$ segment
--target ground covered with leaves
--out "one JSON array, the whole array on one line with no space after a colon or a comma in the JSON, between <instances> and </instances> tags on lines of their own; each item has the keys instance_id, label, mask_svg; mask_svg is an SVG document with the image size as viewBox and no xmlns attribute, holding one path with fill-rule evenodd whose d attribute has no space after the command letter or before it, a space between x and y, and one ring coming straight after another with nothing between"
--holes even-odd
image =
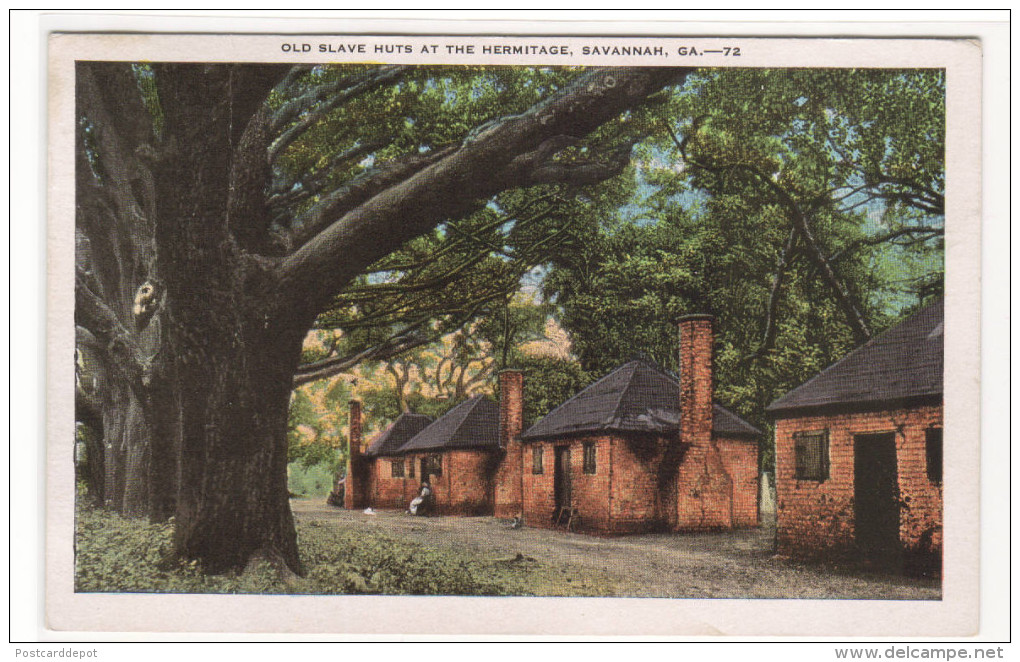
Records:
<instances>
[{"instance_id":1,"label":"ground covered with leaves","mask_svg":"<svg viewBox=\"0 0 1020 662\"><path fill-rule=\"evenodd\" d=\"M75 589L80 592L359 594L448 595L557 595L592 596L612 593L605 576L574 564L544 564L520 554L503 557L486 556L453 550L431 549L381 533L339 529L314 519L298 522L299 547L305 568L305 577L286 576L267 562L253 562L243 572L207 576L197 564L172 559L173 523L151 524L144 520L127 518L78 500L75 543Z\"/></svg>"}]
</instances>

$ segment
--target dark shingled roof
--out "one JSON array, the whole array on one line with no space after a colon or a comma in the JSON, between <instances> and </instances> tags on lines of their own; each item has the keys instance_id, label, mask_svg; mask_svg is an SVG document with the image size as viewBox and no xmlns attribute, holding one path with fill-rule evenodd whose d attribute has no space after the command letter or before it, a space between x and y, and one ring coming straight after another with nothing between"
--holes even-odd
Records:
<instances>
[{"instance_id":1,"label":"dark shingled roof","mask_svg":"<svg viewBox=\"0 0 1020 662\"><path fill-rule=\"evenodd\" d=\"M679 428L679 384L676 379L647 362L638 360L627 363L580 392L552 411L523 434L522 439L536 439L605 431L663 433L675 433ZM762 432L720 405L715 405L713 415L713 432L743 436L759 436Z\"/></svg>"},{"instance_id":2,"label":"dark shingled roof","mask_svg":"<svg viewBox=\"0 0 1020 662\"><path fill-rule=\"evenodd\" d=\"M447 450L477 448L499 450L499 409L498 405L482 396L476 396L455 407L419 433L400 448L401 453L416 451L433 450Z\"/></svg>"},{"instance_id":3,"label":"dark shingled roof","mask_svg":"<svg viewBox=\"0 0 1020 662\"><path fill-rule=\"evenodd\" d=\"M369 456L376 456L395 455L404 444L432 423L433 419L426 415L404 412L387 428L374 438L365 454Z\"/></svg>"},{"instance_id":4,"label":"dark shingled roof","mask_svg":"<svg viewBox=\"0 0 1020 662\"><path fill-rule=\"evenodd\" d=\"M752 438L756 438L762 435L762 431L752 425L737 415L737 414L718 404L713 404L713 432L716 434Z\"/></svg>"},{"instance_id":5,"label":"dark shingled roof","mask_svg":"<svg viewBox=\"0 0 1020 662\"><path fill-rule=\"evenodd\" d=\"M770 404L766 411L773 413L838 406L857 406L940 397L943 392L943 338L944 304L940 301L922 309L902 322L872 339L800 386Z\"/></svg>"}]
</instances>

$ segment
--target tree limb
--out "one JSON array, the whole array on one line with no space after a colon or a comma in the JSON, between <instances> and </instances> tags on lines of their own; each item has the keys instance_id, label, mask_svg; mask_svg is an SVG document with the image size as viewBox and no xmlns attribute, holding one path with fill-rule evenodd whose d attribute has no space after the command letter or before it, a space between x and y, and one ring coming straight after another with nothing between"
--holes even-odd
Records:
<instances>
[{"instance_id":1,"label":"tree limb","mask_svg":"<svg viewBox=\"0 0 1020 662\"><path fill-rule=\"evenodd\" d=\"M274 162L284 150L298 138L327 114L344 103L363 94L367 93L385 84L392 82L402 76L410 68L403 65L392 65L382 67L365 76L358 79L353 85L336 93L330 98L300 119L292 126L286 130L273 142L268 151L268 159L270 163Z\"/></svg>"},{"instance_id":2,"label":"tree limb","mask_svg":"<svg viewBox=\"0 0 1020 662\"><path fill-rule=\"evenodd\" d=\"M77 269L75 287L75 307L74 311L75 323L92 334L110 360L114 368L119 371L140 402L146 402L148 395L145 385L144 364L140 358L141 354L132 334L122 325L114 312L90 288L88 275Z\"/></svg>"},{"instance_id":3,"label":"tree limb","mask_svg":"<svg viewBox=\"0 0 1020 662\"><path fill-rule=\"evenodd\" d=\"M538 149L555 136L582 136L667 85L682 79L690 70L642 67L630 69L598 69L580 77L578 81L525 113L495 123L405 179L398 181L337 219L280 264L282 291L290 293L289 300L302 302L313 314L337 291L368 266L408 240L429 230L444 219L458 217L482 200L520 181L510 164L520 156Z\"/></svg>"},{"instance_id":4,"label":"tree limb","mask_svg":"<svg viewBox=\"0 0 1020 662\"><path fill-rule=\"evenodd\" d=\"M928 235L923 239L929 239L936 236L944 236L944 229L940 228L923 228L916 227L912 228L902 228L871 237L859 239L851 242L838 251L834 252L829 258L830 262L834 263L845 257L850 253L863 246L874 246L903 236L916 235Z\"/></svg>"},{"instance_id":5,"label":"tree limb","mask_svg":"<svg viewBox=\"0 0 1020 662\"><path fill-rule=\"evenodd\" d=\"M403 332L390 338L376 346L348 355L335 357L300 366L296 371L293 381L293 387L297 387L310 382L330 377L350 369L362 362L386 360L430 342L434 339L417 329Z\"/></svg>"},{"instance_id":6,"label":"tree limb","mask_svg":"<svg viewBox=\"0 0 1020 662\"><path fill-rule=\"evenodd\" d=\"M743 359L749 362L761 357L773 346L777 332L777 326L775 320L776 310L784 279L792 257L799 231L795 228L790 231L782 253L778 262L776 272L773 277L767 308L766 320L761 342L754 352Z\"/></svg>"},{"instance_id":7,"label":"tree limb","mask_svg":"<svg viewBox=\"0 0 1020 662\"><path fill-rule=\"evenodd\" d=\"M412 176L448 155L455 148L451 148L424 155L413 155L365 173L326 196L312 208L297 219L299 226L293 236L294 247L300 248L333 223L333 218L341 217L386 189Z\"/></svg>"}]
</instances>

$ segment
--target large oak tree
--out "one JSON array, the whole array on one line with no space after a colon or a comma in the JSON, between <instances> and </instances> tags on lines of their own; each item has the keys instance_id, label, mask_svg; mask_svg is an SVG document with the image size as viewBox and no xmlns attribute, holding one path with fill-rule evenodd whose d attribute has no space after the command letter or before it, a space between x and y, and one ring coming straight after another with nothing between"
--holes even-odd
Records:
<instances>
[{"instance_id":1,"label":"large oak tree","mask_svg":"<svg viewBox=\"0 0 1020 662\"><path fill-rule=\"evenodd\" d=\"M686 70L664 68L610 69L563 72L563 85L535 85L529 93L495 86L501 96L530 98L528 107L452 128L436 144L400 149L392 129L375 123L382 118L340 112L357 99L407 99L406 79L420 74L402 67L315 69L257 65L81 63L77 67L78 134L76 154L77 240L75 317L84 350L103 366L105 386L98 406L106 449L104 499L118 509L157 518L176 517L175 548L179 556L200 560L209 572L241 567L257 554L301 570L286 484L288 405L306 334L321 313L336 309L337 296L393 251L443 223L473 214L503 190L552 184L585 185L619 174L627 162L630 144L607 151L576 149L590 133L686 75ZM333 148L310 154L308 135Z\"/></svg>"}]
</instances>

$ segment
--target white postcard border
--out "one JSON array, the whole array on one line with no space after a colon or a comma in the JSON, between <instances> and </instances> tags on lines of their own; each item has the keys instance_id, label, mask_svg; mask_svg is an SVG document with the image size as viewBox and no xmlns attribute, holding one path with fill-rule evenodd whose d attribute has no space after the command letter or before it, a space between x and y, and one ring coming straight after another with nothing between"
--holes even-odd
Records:
<instances>
[{"instance_id":1,"label":"white postcard border","mask_svg":"<svg viewBox=\"0 0 1020 662\"><path fill-rule=\"evenodd\" d=\"M946 67L947 73L946 397L945 410L946 439L965 439L966 443L946 447L945 572L942 601L684 600L592 598L411 598L352 596L97 595L73 593L71 539L73 520L73 465L69 440L73 437L73 248L73 59L217 61L325 61L320 52L283 51L285 41L317 45L337 38L325 36L155 35L59 35L52 37L49 90L50 116L49 243L47 521L47 624L54 630L436 634L714 635L773 636L920 636L973 633L978 628L979 435L965 432L979 430L981 159L980 130L981 66L979 45L969 41L649 37L649 41L676 50L685 45L740 44L741 56L727 61L694 60L692 66L817 66ZM683 65L688 61L668 56L656 62L626 57L585 60L576 54L568 61L519 58L476 60L463 53L449 53L428 63L516 64ZM498 42L559 43L560 37L434 37L389 35L342 38L374 44L423 43L444 39L442 46ZM571 44L623 43L627 38L583 38L562 38ZM371 53L373 61L401 62L402 55ZM359 53L346 60L331 52L327 61L366 61Z\"/></svg>"}]
</instances>

